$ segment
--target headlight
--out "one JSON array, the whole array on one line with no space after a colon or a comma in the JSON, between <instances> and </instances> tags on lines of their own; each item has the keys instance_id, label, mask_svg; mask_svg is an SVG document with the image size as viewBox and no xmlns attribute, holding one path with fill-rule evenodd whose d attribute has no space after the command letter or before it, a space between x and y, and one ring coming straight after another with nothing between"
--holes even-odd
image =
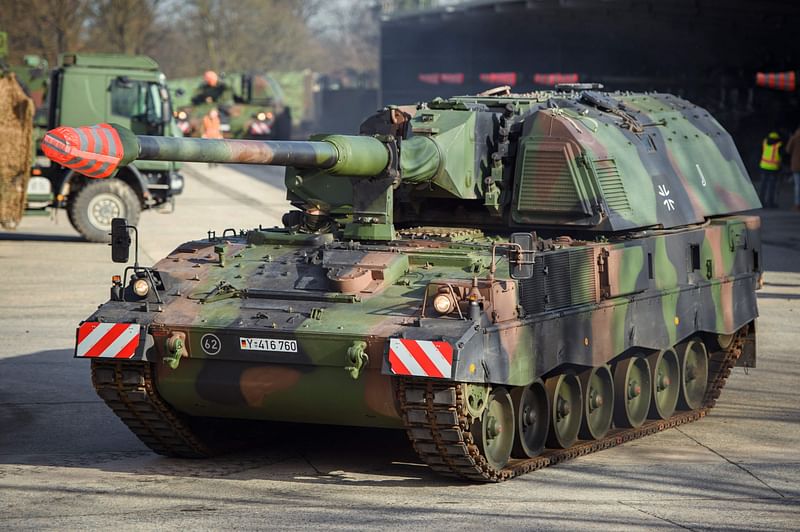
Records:
<instances>
[{"instance_id":1,"label":"headlight","mask_svg":"<svg viewBox=\"0 0 800 532\"><path fill-rule=\"evenodd\" d=\"M184 179L180 174L174 173L170 177L170 189L174 191L181 191L184 187Z\"/></svg>"},{"instance_id":2,"label":"headlight","mask_svg":"<svg viewBox=\"0 0 800 532\"><path fill-rule=\"evenodd\" d=\"M432 303L434 308L439 314L444 315L450 313L455 307L455 303L451 295L447 293L438 293L434 298Z\"/></svg>"},{"instance_id":3,"label":"headlight","mask_svg":"<svg viewBox=\"0 0 800 532\"><path fill-rule=\"evenodd\" d=\"M256 117L259 121L262 121L266 120L267 116L266 115L264 112L259 112Z\"/></svg>"},{"instance_id":4,"label":"headlight","mask_svg":"<svg viewBox=\"0 0 800 532\"><path fill-rule=\"evenodd\" d=\"M133 291L137 296L141 297L145 297L148 293L150 288L148 282L144 279L137 279L132 286Z\"/></svg>"}]
</instances>

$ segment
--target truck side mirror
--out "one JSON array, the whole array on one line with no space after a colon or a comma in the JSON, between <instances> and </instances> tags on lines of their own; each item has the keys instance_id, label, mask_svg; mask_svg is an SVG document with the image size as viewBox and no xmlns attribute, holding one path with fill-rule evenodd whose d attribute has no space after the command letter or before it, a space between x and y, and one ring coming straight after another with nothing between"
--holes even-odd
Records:
<instances>
[{"instance_id":1,"label":"truck side mirror","mask_svg":"<svg viewBox=\"0 0 800 532\"><path fill-rule=\"evenodd\" d=\"M131 243L131 239L128 230L127 220L124 218L113 218L111 224L111 233L112 261L118 263L127 263L129 260L129 251Z\"/></svg>"},{"instance_id":2,"label":"truck side mirror","mask_svg":"<svg viewBox=\"0 0 800 532\"><path fill-rule=\"evenodd\" d=\"M532 278L534 273L534 250L535 238L533 233L513 233L510 238L511 245L508 249L508 255L510 274L513 279L518 279L522 280Z\"/></svg>"}]
</instances>

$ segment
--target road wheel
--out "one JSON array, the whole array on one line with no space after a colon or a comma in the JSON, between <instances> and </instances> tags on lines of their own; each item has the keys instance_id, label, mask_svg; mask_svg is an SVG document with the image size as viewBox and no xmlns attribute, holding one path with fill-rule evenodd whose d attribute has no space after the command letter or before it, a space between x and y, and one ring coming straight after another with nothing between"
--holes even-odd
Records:
<instances>
[{"instance_id":1,"label":"road wheel","mask_svg":"<svg viewBox=\"0 0 800 532\"><path fill-rule=\"evenodd\" d=\"M668 419L675 412L679 396L681 385L679 360L676 353L672 348L651 354L648 358L651 373L652 395L652 402L650 408L649 417L653 419Z\"/></svg>"},{"instance_id":2,"label":"road wheel","mask_svg":"<svg viewBox=\"0 0 800 532\"><path fill-rule=\"evenodd\" d=\"M584 415L580 435L582 439L590 440L603 438L611 427L614 410L614 394L613 379L610 369L604 365L584 371L580 376L581 383L584 394Z\"/></svg>"},{"instance_id":3,"label":"road wheel","mask_svg":"<svg viewBox=\"0 0 800 532\"><path fill-rule=\"evenodd\" d=\"M615 410L614 417L615 425L619 427L637 428L643 424L649 412L652 390L649 364L647 358L636 355L625 359L617 363L614 368Z\"/></svg>"},{"instance_id":4,"label":"road wheel","mask_svg":"<svg viewBox=\"0 0 800 532\"><path fill-rule=\"evenodd\" d=\"M554 448L567 448L571 446L577 441L582 420L582 394L580 380L574 374L560 374L547 379L545 383L550 409L550 427L547 439L547 447Z\"/></svg>"},{"instance_id":5,"label":"road wheel","mask_svg":"<svg viewBox=\"0 0 800 532\"><path fill-rule=\"evenodd\" d=\"M547 393L541 380L537 379L531 385L523 387L516 387L511 394L513 404L517 419L515 443L512 452L513 456L521 458L538 456L544 449L549 428L549 407Z\"/></svg>"},{"instance_id":6,"label":"road wheel","mask_svg":"<svg viewBox=\"0 0 800 532\"><path fill-rule=\"evenodd\" d=\"M504 468L509 461L515 438L515 421L514 410L511 397L508 392L501 388L493 389L482 416L476 425L476 434L478 438L478 444L489 465L496 470Z\"/></svg>"},{"instance_id":7,"label":"road wheel","mask_svg":"<svg viewBox=\"0 0 800 532\"><path fill-rule=\"evenodd\" d=\"M89 241L94 242L110 242L111 219L116 218L126 218L129 224L134 225L138 223L141 210L141 205L136 194L129 185L118 179L104 179L90 181L74 195L70 196L67 207L69 220L75 229Z\"/></svg>"},{"instance_id":8,"label":"road wheel","mask_svg":"<svg viewBox=\"0 0 800 532\"><path fill-rule=\"evenodd\" d=\"M680 366L681 381L680 386L679 408L683 410L696 410L702 406L706 391L708 376L708 357L705 345L699 339L693 339L676 347Z\"/></svg>"}]
</instances>

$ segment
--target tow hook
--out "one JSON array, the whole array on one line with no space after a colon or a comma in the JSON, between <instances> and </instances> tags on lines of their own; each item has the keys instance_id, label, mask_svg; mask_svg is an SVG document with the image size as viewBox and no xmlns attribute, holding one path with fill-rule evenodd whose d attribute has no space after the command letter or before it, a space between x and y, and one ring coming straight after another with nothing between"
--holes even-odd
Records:
<instances>
[{"instance_id":1,"label":"tow hook","mask_svg":"<svg viewBox=\"0 0 800 532\"><path fill-rule=\"evenodd\" d=\"M361 370L368 364L369 360L368 356L365 350L367 346L366 342L360 341L354 341L351 347L349 347L347 351L345 371L348 371L351 377L355 380L359 378Z\"/></svg>"},{"instance_id":2,"label":"tow hook","mask_svg":"<svg viewBox=\"0 0 800 532\"><path fill-rule=\"evenodd\" d=\"M186 339L185 333L181 332L174 332L166 341L166 345L167 355L162 358L162 362L172 369L176 369L178 367L181 357L188 356L188 352L185 345Z\"/></svg>"}]
</instances>

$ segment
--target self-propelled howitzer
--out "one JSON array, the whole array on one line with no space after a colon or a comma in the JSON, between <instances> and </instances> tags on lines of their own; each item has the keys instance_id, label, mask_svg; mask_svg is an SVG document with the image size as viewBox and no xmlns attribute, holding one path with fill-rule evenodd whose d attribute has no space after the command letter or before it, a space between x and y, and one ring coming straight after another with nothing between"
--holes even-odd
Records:
<instances>
[{"instance_id":1,"label":"self-propelled howitzer","mask_svg":"<svg viewBox=\"0 0 800 532\"><path fill-rule=\"evenodd\" d=\"M137 158L291 165L286 177L288 198L297 209L284 217L285 228L244 230L182 244L152 268L134 267L128 280L114 280L110 299L77 328L76 357L92 359L92 380L99 393L139 438L160 454L203 456L220 440L207 432L212 417L404 428L421 459L437 471L469 479L496 481L701 418L713 405L734 364L755 365L756 290L761 282L760 219L743 212L760 206L731 138L706 111L670 95L584 92L475 96L432 101L413 108L387 108L363 122L360 136L319 136L308 142L257 142L139 137L114 126L52 131L44 148L59 163L81 169L124 164ZM117 222L116 252L127 239L124 222Z\"/></svg>"}]
</instances>

